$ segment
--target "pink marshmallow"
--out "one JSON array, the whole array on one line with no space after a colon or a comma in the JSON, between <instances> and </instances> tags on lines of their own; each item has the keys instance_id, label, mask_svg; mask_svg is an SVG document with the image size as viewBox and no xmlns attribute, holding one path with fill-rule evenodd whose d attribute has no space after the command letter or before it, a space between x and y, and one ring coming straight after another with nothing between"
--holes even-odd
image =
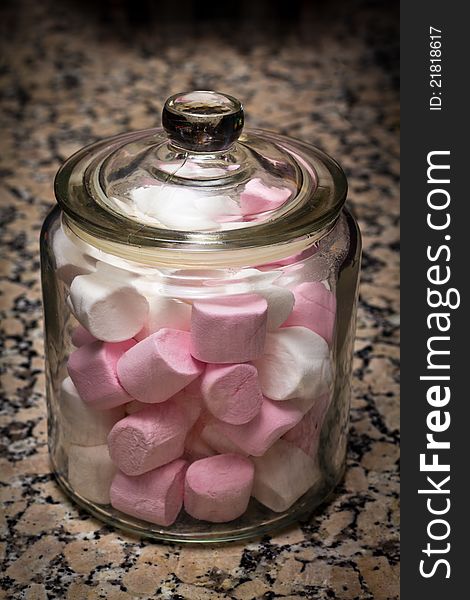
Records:
<instances>
[{"instance_id":1,"label":"pink marshmallow","mask_svg":"<svg viewBox=\"0 0 470 600\"><path fill-rule=\"evenodd\" d=\"M306 413L298 424L287 432L283 437L283 439L293 444L305 452L310 457L315 458L318 450L320 439L321 429L330 404L330 398L329 394L325 394L316 400L314 406Z\"/></svg>"},{"instance_id":2,"label":"pink marshmallow","mask_svg":"<svg viewBox=\"0 0 470 600\"><path fill-rule=\"evenodd\" d=\"M192 428L201 415L203 405L203 401L201 387L201 380L198 378L192 382L182 390L172 397L172 401L174 402L184 410L186 414L188 422L188 429Z\"/></svg>"},{"instance_id":3,"label":"pink marshmallow","mask_svg":"<svg viewBox=\"0 0 470 600\"><path fill-rule=\"evenodd\" d=\"M248 454L254 456L261 456L282 436L299 422L302 417L302 412L291 401L278 402L274 402L264 397L262 406L258 415L248 423L241 425L233 425L219 421L216 426L219 432L227 436L235 445Z\"/></svg>"},{"instance_id":4,"label":"pink marshmallow","mask_svg":"<svg viewBox=\"0 0 470 600\"><path fill-rule=\"evenodd\" d=\"M185 388L172 397L172 401L173 401L183 408L186 413L189 425L189 427L192 427L201 415L203 403L202 394L200 384L200 377L192 382ZM148 407L149 404L135 400L125 405L125 414L132 414Z\"/></svg>"},{"instance_id":5,"label":"pink marshmallow","mask_svg":"<svg viewBox=\"0 0 470 600\"><path fill-rule=\"evenodd\" d=\"M260 411L263 399L258 377L257 369L251 364L242 363L231 365L208 365L203 375L201 387L206 406L213 416L225 422L238 425L251 421Z\"/></svg>"},{"instance_id":6,"label":"pink marshmallow","mask_svg":"<svg viewBox=\"0 0 470 600\"><path fill-rule=\"evenodd\" d=\"M185 452L184 456L191 462L215 455L218 451L213 448L202 436L202 431L205 425L201 422L198 422L191 430L188 434L185 441Z\"/></svg>"},{"instance_id":7,"label":"pink marshmallow","mask_svg":"<svg viewBox=\"0 0 470 600\"><path fill-rule=\"evenodd\" d=\"M71 341L74 346L78 348L86 344L91 344L98 339L92 335L86 328L79 324L73 331L71 337Z\"/></svg>"},{"instance_id":8,"label":"pink marshmallow","mask_svg":"<svg viewBox=\"0 0 470 600\"><path fill-rule=\"evenodd\" d=\"M322 337L330 346L332 341L335 322L336 306L336 300L335 296L331 291L327 290L321 282L305 282L294 288L295 304L293 310L287 320L284 322L283 327L302 326L307 327Z\"/></svg>"},{"instance_id":9,"label":"pink marshmallow","mask_svg":"<svg viewBox=\"0 0 470 600\"><path fill-rule=\"evenodd\" d=\"M184 488L184 479L188 463L180 458L170 463L139 476L130 477L123 473L118 471L113 480L110 492L111 504L114 508L134 517L162 526L168 526L174 523L182 507Z\"/></svg>"},{"instance_id":10,"label":"pink marshmallow","mask_svg":"<svg viewBox=\"0 0 470 600\"><path fill-rule=\"evenodd\" d=\"M190 333L171 329L163 328L138 343L121 357L117 366L117 371L120 382L130 395L141 402L152 403L159 403L166 400L181 390L199 376L203 370L203 365L194 359L189 352Z\"/></svg>"},{"instance_id":11,"label":"pink marshmallow","mask_svg":"<svg viewBox=\"0 0 470 600\"><path fill-rule=\"evenodd\" d=\"M184 506L187 513L195 519L219 523L233 520L241 516L247 508L253 484L254 472L254 466L250 460L237 454L223 454L195 461L188 469L186 473L184 496Z\"/></svg>"},{"instance_id":12,"label":"pink marshmallow","mask_svg":"<svg viewBox=\"0 0 470 600\"><path fill-rule=\"evenodd\" d=\"M248 456L249 455L237 446L224 434L217 428L217 422L210 422L204 426L204 427L200 433L200 437L203 443L207 444L214 452L208 452L207 456L217 453L219 454L232 453Z\"/></svg>"},{"instance_id":13,"label":"pink marshmallow","mask_svg":"<svg viewBox=\"0 0 470 600\"><path fill-rule=\"evenodd\" d=\"M119 359L124 353L135 345L134 339L117 343L110 343L98 341L81 346L70 355L67 366L69 374L82 400L96 409L109 409L129 402L133 400L119 382L116 371L116 365Z\"/></svg>"},{"instance_id":14,"label":"pink marshmallow","mask_svg":"<svg viewBox=\"0 0 470 600\"><path fill-rule=\"evenodd\" d=\"M241 210L244 215L256 214L276 209L284 203L292 194L288 188L284 187L280 188L274 187L270 187L264 184L260 178L252 178L246 185L243 192L240 195L240 204Z\"/></svg>"},{"instance_id":15,"label":"pink marshmallow","mask_svg":"<svg viewBox=\"0 0 470 600\"><path fill-rule=\"evenodd\" d=\"M223 363L232 363L247 362L259 357L263 353L266 333L267 311L267 302L265 298L254 294L248 294L241 296L233 296L207 301L198 301L193 303L191 331L191 354L196 358L204 362Z\"/></svg>"},{"instance_id":16,"label":"pink marshmallow","mask_svg":"<svg viewBox=\"0 0 470 600\"><path fill-rule=\"evenodd\" d=\"M108 445L111 458L118 468L127 475L139 475L168 463L180 457L184 451L184 444L188 426L187 416L183 409L173 401L163 403L150 406L128 416L117 422L108 435Z\"/></svg>"},{"instance_id":17,"label":"pink marshmallow","mask_svg":"<svg viewBox=\"0 0 470 600\"><path fill-rule=\"evenodd\" d=\"M125 405L125 413L128 415L133 414L143 409L144 408L148 407L148 403L143 403L136 400L133 400Z\"/></svg>"}]
</instances>

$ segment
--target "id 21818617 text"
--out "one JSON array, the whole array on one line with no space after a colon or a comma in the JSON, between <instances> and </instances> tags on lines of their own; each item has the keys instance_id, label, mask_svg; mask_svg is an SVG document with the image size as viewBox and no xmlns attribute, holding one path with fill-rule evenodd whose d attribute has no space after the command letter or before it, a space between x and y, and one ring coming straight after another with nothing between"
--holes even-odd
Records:
<instances>
[{"instance_id":1,"label":"id 21818617 text","mask_svg":"<svg viewBox=\"0 0 470 600\"><path fill-rule=\"evenodd\" d=\"M431 89L431 95L429 99L429 110L438 111L442 110L443 104L442 73L442 33L441 29L430 26L429 31L429 85Z\"/></svg>"}]
</instances>

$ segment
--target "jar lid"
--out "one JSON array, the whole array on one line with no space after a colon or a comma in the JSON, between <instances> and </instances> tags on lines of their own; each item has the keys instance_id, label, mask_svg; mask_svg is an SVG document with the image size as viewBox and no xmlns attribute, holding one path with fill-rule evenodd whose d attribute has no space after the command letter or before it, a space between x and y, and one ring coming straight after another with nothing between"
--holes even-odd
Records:
<instances>
[{"instance_id":1,"label":"jar lid","mask_svg":"<svg viewBox=\"0 0 470 600\"><path fill-rule=\"evenodd\" d=\"M347 184L343 171L334 160L313 146L287 137L260 130L243 130L244 116L241 103L231 96L211 91L195 91L173 95L166 101L162 115L163 127L117 135L86 147L68 159L58 172L55 183L56 196L71 226L83 233L111 243L142 248L169 248L192 252L214 250L247 249L293 241L319 234L330 228L338 216L346 198Z\"/></svg>"}]
</instances>

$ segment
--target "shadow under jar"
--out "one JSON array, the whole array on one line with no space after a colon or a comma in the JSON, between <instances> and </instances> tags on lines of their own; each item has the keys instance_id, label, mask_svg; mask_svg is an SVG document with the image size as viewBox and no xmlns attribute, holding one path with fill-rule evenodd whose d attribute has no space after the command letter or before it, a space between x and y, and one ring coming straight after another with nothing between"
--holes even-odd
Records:
<instances>
[{"instance_id":1,"label":"shadow under jar","mask_svg":"<svg viewBox=\"0 0 470 600\"><path fill-rule=\"evenodd\" d=\"M347 189L345 175L334 160L311 145L269 132L243 129L243 110L236 98L210 91L195 91L170 97L164 106L161 128L123 134L90 145L69 158L57 175L55 188L58 204L46 219L40 240L45 319L47 389L50 456L58 482L76 502L109 524L156 539L189 542L227 541L264 534L311 513L341 481L345 464L349 413L351 368L360 259L360 235L355 220L344 206Z\"/></svg>"}]
</instances>

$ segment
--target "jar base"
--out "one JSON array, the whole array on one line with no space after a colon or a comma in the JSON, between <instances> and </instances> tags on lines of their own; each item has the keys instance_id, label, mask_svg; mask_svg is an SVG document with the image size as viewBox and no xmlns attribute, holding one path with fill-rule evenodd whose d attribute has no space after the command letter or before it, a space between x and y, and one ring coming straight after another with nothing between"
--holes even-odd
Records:
<instances>
[{"instance_id":1,"label":"jar base","mask_svg":"<svg viewBox=\"0 0 470 600\"><path fill-rule=\"evenodd\" d=\"M256 538L282 529L300 520L307 520L318 507L328 501L337 486L343 478L344 470L335 483L325 482L320 486L316 486L299 499L288 511L283 513L276 513L263 506L252 498L248 509L241 519L227 523L211 523L194 520L183 511L175 524L167 528L152 524L132 517L114 509L109 505L98 505L88 500L75 492L61 473L52 465L54 475L61 489L77 504L92 515L108 525L134 535L160 542L169 542L183 544L198 544L205 543L216 544ZM246 521L253 521L247 525Z\"/></svg>"}]
</instances>

